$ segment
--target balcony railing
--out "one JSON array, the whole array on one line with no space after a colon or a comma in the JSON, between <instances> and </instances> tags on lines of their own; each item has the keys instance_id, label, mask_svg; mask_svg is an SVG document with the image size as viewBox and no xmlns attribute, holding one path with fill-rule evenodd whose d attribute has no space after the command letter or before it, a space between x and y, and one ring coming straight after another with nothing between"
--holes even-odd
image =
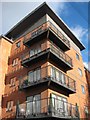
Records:
<instances>
[{"instance_id":1,"label":"balcony railing","mask_svg":"<svg viewBox=\"0 0 90 120\"><path fill-rule=\"evenodd\" d=\"M49 118L47 117L51 118L49 117L53 118L52 117L56 118L54 117L59 118L65 118L69 119L72 118L70 119L75 118L79 118L78 106L76 105L77 106L70 104L72 103L65 102L65 101L54 98L46 98L44 99L40 99L32 101L27 101L22 104L18 105L17 113L16 117L19 118L26 118L30 119L35 118L42 118L46 117Z\"/></svg>"},{"instance_id":2,"label":"balcony railing","mask_svg":"<svg viewBox=\"0 0 90 120\"><path fill-rule=\"evenodd\" d=\"M50 29L50 31L51 29L53 33L55 33L59 40L69 48L70 48L70 42L60 31L56 26L49 21L48 21L44 23L30 32L29 38L25 37L24 44L25 44L32 39L45 32L45 31Z\"/></svg>"},{"instance_id":3,"label":"balcony railing","mask_svg":"<svg viewBox=\"0 0 90 120\"><path fill-rule=\"evenodd\" d=\"M58 47L54 44L49 43L51 44L44 43L43 46L44 46L43 48L41 44L41 48L40 52L37 53L32 56L30 56L30 51L28 51L28 52L23 54L22 57L22 63L27 63L25 61L29 62L27 61L36 57L34 56L38 57L37 56L43 55L41 54L46 53L44 52L48 50L48 52L50 52L55 55L55 56L59 58L60 61L61 59L61 62L68 66L70 68L72 68L73 67L72 60L71 58Z\"/></svg>"},{"instance_id":4,"label":"balcony railing","mask_svg":"<svg viewBox=\"0 0 90 120\"><path fill-rule=\"evenodd\" d=\"M75 93L76 91L76 84L75 80L74 80L68 76L60 70L59 70L54 67L50 65L42 68L40 68L35 70L29 73L27 74L29 75L21 76L19 80L20 81L19 85L20 89L24 89L29 87L35 85L43 83L50 81L56 83L58 86L62 86L58 89L62 88L61 89L63 88L63 90L66 90L67 94L69 90L69 93ZM55 83L54 85L55 88Z\"/></svg>"},{"instance_id":5,"label":"balcony railing","mask_svg":"<svg viewBox=\"0 0 90 120\"><path fill-rule=\"evenodd\" d=\"M65 53L58 47L52 44L50 44L50 48L52 52L60 58L64 60L63 61L72 67L73 66L72 61L72 59Z\"/></svg>"}]
</instances>

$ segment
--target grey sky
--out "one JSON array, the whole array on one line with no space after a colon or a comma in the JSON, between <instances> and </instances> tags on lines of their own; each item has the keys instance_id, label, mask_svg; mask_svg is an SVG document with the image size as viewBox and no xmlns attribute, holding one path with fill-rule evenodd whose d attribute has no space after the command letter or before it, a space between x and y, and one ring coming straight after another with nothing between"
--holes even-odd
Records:
<instances>
[{"instance_id":1,"label":"grey sky","mask_svg":"<svg viewBox=\"0 0 90 120\"><path fill-rule=\"evenodd\" d=\"M2 3L0 1L0 35L2 32Z\"/></svg>"},{"instance_id":2,"label":"grey sky","mask_svg":"<svg viewBox=\"0 0 90 120\"><path fill-rule=\"evenodd\" d=\"M32 2L27 3L21 2L23 3L19 2L14 2L16 3L12 2L5 2L3 3L2 4L2 22L3 20L2 24L3 28L2 29L2 33L4 34L18 22L23 18L35 8L37 7L37 5L41 4L39 3L30 3Z\"/></svg>"},{"instance_id":3,"label":"grey sky","mask_svg":"<svg viewBox=\"0 0 90 120\"><path fill-rule=\"evenodd\" d=\"M1 11L2 15L2 21L3 21L1 26L3 26L2 29L0 27L0 34L4 34L6 33L15 25L21 20L28 14L38 6L42 3L44 2L44 1L42 2L2 2L2 13ZM58 5L57 5L52 2L48 2L48 3L52 8L54 10L57 12L58 10ZM59 8L61 8L59 11L59 15L60 13L60 12L64 7L64 5L62 1L61 4L60 3Z\"/></svg>"}]
</instances>

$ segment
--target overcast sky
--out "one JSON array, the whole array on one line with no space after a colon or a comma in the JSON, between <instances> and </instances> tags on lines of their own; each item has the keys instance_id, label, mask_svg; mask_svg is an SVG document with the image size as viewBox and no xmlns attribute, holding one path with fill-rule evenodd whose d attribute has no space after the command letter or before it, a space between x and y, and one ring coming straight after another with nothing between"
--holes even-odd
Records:
<instances>
[{"instance_id":1,"label":"overcast sky","mask_svg":"<svg viewBox=\"0 0 90 120\"><path fill-rule=\"evenodd\" d=\"M64 2L66 0L61 0L62 2L59 2L60 0L56 0L57 2L49 2L52 0L46 0L50 6L58 15L69 27L73 32L86 47L86 50L84 50L82 55L83 57L84 63L87 67L88 59L88 3L86 1L88 1L89 0L71 0L74 1L81 1L79 2ZM4 34L8 32L13 26L28 14L44 1L45 0L33 0L35 2L31 2L33 1L31 0L25 0L25 2L22 2L22 0L18 0L18 3L17 0L12 0L12 2L9 1L11 0L1 0L0 5L0 34ZM85 1L86 2L82 2L84 1ZM13 2L14 1L16 2Z\"/></svg>"}]
</instances>

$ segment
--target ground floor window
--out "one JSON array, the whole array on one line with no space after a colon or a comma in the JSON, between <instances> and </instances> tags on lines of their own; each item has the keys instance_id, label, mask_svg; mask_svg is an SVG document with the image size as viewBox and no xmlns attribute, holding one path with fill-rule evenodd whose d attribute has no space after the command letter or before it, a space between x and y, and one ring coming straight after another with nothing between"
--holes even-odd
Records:
<instances>
[{"instance_id":1,"label":"ground floor window","mask_svg":"<svg viewBox=\"0 0 90 120\"><path fill-rule=\"evenodd\" d=\"M51 94L52 104L52 108L54 113L55 111L55 114L59 114L63 116L64 115L68 115L68 108L67 99L63 97L55 95L56 94Z\"/></svg>"},{"instance_id":2,"label":"ground floor window","mask_svg":"<svg viewBox=\"0 0 90 120\"><path fill-rule=\"evenodd\" d=\"M41 109L40 111L41 106L40 108L41 104L40 99L41 98L39 93L38 95L27 97L27 102L26 109L26 113L27 115L32 114L36 114L40 113Z\"/></svg>"}]
</instances>

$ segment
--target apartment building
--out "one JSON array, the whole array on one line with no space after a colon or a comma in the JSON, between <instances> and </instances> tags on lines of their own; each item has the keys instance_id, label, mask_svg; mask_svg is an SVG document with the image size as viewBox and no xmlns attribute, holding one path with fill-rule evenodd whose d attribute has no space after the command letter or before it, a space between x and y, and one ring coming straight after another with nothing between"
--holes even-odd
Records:
<instances>
[{"instance_id":1,"label":"apartment building","mask_svg":"<svg viewBox=\"0 0 90 120\"><path fill-rule=\"evenodd\" d=\"M8 47L8 49L11 48L10 54L7 54L8 59L7 61L8 65L8 69L5 75L5 87L4 94L2 98L3 99L2 106L2 119L13 118L37 119L44 119L42 118L49 119L74 119L85 118L87 117L85 111L88 104L88 93L87 82L82 58L81 51L85 49L84 45L75 37L69 28L53 11L46 3L43 3L33 11L9 31L5 36L13 41L12 46Z\"/></svg>"}]
</instances>

